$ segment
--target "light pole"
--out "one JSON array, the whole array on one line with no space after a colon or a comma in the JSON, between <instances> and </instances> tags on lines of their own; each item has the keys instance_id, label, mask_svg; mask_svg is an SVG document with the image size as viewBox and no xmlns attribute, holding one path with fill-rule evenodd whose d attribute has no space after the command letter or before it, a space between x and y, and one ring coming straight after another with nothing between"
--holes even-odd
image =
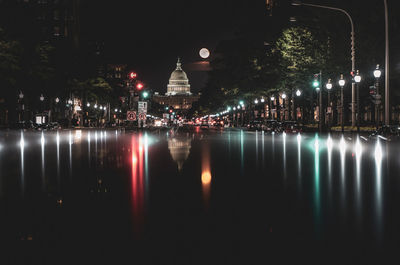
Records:
<instances>
[{"instance_id":1,"label":"light pole","mask_svg":"<svg viewBox=\"0 0 400 265\"><path fill-rule=\"evenodd\" d=\"M319 129L320 133L322 132L322 128L324 121L324 116L322 112L323 105L322 98L322 89L320 88L322 76L322 72L321 71L317 74L314 74L314 77L313 86L317 91L317 92L319 95L319 106L318 117ZM318 78L319 76L319 80Z\"/></svg>"},{"instance_id":2,"label":"light pole","mask_svg":"<svg viewBox=\"0 0 400 265\"><path fill-rule=\"evenodd\" d=\"M270 116L272 121L273 114L273 112L272 108L274 104L275 98L273 95L270 97L270 113L271 115Z\"/></svg>"},{"instance_id":3,"label":"light pole","mask_svg":"<svg viewBox=\"0 0 400 265\"><path fill-rule=\"evenodd\" d=\"M357 131L359 134L360 130L360 119L361 115L360 110L360 99L359 88L359 84L361 81L361 76L359 75L359 71L358 69L355 77L354 78L355 83L356 81L357 89Z\"/></svg>"},{"instance_id":4,"label":"light pole","mask_svg":"<svg viewBox=\"0 0 400 265\"><path fill-rule=\"evenodd\" d=\"M351 27L351 54L352 68L352 72L355 72L355 35L354 24L352 19L348 12L342 9L328 6L319 5L304 3L300 1L296 0L292 1L292 6L302 6L300 5L327 9L341 12L345 14L349 20ZM355 102L355 85L356 84L352 83L352 99L351 103L352 121L352 126L355 126L356 121ZM386 5L386 0L384 0L384 1ZM388 50L387 52L387 58L388 56ZM387 46L387 51L388 49L388 44ZM388 93L387 91L387 95L388 97ZM388 106L387 109L389 109Z\"/></svg>"},{"instance_id":5,"label":"light pole","mask_svg":"<svg viewBox=\"0 0 400 265\"><path fill-rule=\"evenodd\" d=\"M22 91L20 91L19 96L20 109L19 118L19 122L21 122L21 117L23 117L24 106L23 103L24 93L23 95Z\"/></svg>"},{"instance_id":6,"label":"light pole","mask_svg":"<svg viewBox=\"0 0 400 265\"><path fill-rule=\"evenodd\" d=\"M285 92L283 92L282 96L281 94L282 99L283 111L283 116L282 120L285 121L286 119L286 100L287 96Z\"/></svg>"},{"instance_id":7,"label":"light pole","mask_svg":"<svg viewBox=\"0 0 400 265\"><path fill-rule=\"evenodd\" d=\"M343 92L343 88L345 84L345 80L343 78L343 74L341 74L339 82L339 86L341 87L341 119L340 117L341 123L341 129L343 133L344 131L344 118L343 120L344 112L344 104L343 99L344 101Z\"/></svg>"},{"instance_id":8,"label":"light pole","mask_svg":"<svg viewBox=\"0 0 400 265\"><path fill-rule=\"evenodd\" d=\"M43 103L45 98L44 97L42 93L39 98L41 102L41 114L40 112L41 117L41 121L42 125L44 123L43 119L44 109Z\"/></svg>"},{"instance_id":9,"label":"light pole","mask_svg":"<svg viewBox=\"0 0 400 265\"><path fill-rule=\"evenodd\" d=\"M331 82L331 79L328 79L328 83L326 84L326 88L328 92L328 107L329 109L327 110L328 116L328 125L330 131L331 123L331 118L332 110L330 98L330 92L333 86Z\"/></svg>"},{"instance_id":10,"label":"light pole","mask_svg":"<svg viewBox=\"0 0 400 265\"><path fill-rule=\"evenodd\" d=\"M379 63L376 67L376 68L373 73L376 80L375 85L376 90L375 95L375 99L374 104L375 102L375 116L376 128L380 127L379 126L380 116L379 111L380 113L380 104L377 103L380 102L381 98L380 100L379 84L379 80L381 76L381 71L379 68Z\"/></svg>"},{"instance_id":11,"label":"light pole","mask_svg":"<svg viewBox=\"0 0 400 265\"><path fill-rule=\"evenodd\" d=\"M296 96L299 97L300 97L302 93L301 92L298 88L296 91ZM294 109L295 120L297 120L297 107L295 111ZM301 117L303 120L303 116L301 112ZM301 111L301 106L300 108L300 113ZM295 108L295 103L294 106Z\"/></svg>"},{"instance_id":12,"label":"light pole","mask_svg":"<svg viewBox=\"0 0 400 265\"><path fill-rule=\"evenodd\" d=\"M389 125L390 121L389 120L389 33L388 26L389 28L388 15L388 9L387 0L384 0L385 16L385 125Z\"/></svg>"}]
</instances>

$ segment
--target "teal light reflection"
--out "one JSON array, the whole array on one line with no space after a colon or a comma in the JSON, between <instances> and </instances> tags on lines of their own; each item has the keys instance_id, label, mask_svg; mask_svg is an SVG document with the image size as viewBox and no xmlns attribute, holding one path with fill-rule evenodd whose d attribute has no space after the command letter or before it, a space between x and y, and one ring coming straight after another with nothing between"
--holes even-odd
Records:
<instances>
[{"instance_id":1,"label":"teal light reflection","mask_svg":"<svg viewBox=\"0 0 400 265\"><path fill-rule=\"evenodd\" d=\"M301 154L302 138L300 133L298 133L297 138L297 168L298 178L297 176L298 188L299 194L303 193L302 192L302 180L301 176L302 170L301 163L302 159L301 158Z\"/></svg>"},{"instance_id":2,"label":"teal light reflection","mask_svg":"<svg viewBox=\"0 0 400 265\"><path fill-rule=\"evenodd\" d=\"M319 233L320 218L321 218L320 214L321 208L320 210L321 205L320 198L320 143L318 134L315 135L314 144L314 215L317 233L318 235Z\"/></svg>"}]
</instances>

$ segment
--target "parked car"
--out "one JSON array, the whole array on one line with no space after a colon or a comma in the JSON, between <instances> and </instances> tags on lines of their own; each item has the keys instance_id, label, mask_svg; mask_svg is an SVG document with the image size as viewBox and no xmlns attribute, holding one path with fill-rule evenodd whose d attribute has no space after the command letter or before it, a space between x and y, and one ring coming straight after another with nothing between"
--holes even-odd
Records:
<instances>
[{"instance_id":1,"label":"parked car","mask_svg":"<svg viewBox=\"0 0 400 265\"><path fill-rule=\"evenodd\" d=\"M376 131L369 135L369 138L372 139L383 138L383 139L391 141L392 140L396 140L400 139L400 127L397 125L384 125L376 130Z\"/></svg>"},{"instance_id":2,"label":"parked car","mask_svg":"<svg viewBox=\"0 0 400 265\"><path fill-rule=\"evenodd\" d=\"M286 133L301 133L302 131L302 125L295 121L283 121L281 127L282 125L282 131Z\"/></svg>"},{"instance_id":3,"label":"parked car","mask_svg":"<svg viewBox=\"0 0 400 265\"><path fill-rule=\"evenodd\" d=\"M255 121L251 121L246 125L248 126L246 126L248 130L261 130L263 129L263 125L262 121L258 120L253 120Z\"/></svg>"},{"instance_id":4,"label":"parked car","mask_svg":"<svg viewBox=\"0 0 400 265\"><path fill-rule=\"evenodd\" d=\"M37 125L31 121L29 120L27 121L22 121L15 123L10 127L13 129L36 129Z\"/></svg>"},{"instance_id":5,"label":"parked car","mask_svg":"<svg viewBox=\"0 0 400 265\"><path fill-rule=\"evenodd\" d=\"M267 133L278 132L279 130L279 123L275 120L266 120L264 123L263 128Z\"/></svg>"}]
</instances>

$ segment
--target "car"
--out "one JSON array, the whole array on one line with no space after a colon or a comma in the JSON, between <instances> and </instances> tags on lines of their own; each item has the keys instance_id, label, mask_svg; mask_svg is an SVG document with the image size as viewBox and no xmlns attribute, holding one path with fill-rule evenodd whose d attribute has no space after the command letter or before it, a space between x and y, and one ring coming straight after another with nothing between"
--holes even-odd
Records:
<instances>
[{"instance_id":1,"label":"car","mask_svg":"<svg viewBox=\"0 0 400 265\"><path fill-rule=\"evenodd\" d=\"M37 125L31 121L29 120L25 121L21 121L16 123L11 126L12 129L36 129L37 127Z\"/></svg>"},{"instance_id":2,"label":"car","mask_svg":"<svg viewBox=\"0 0 400 265\"><path fill-rule=\"evenodd\" d=\"M246 125L248 126L246 126L248 130L261 130L263 129L263 125L262 121L258 120L253 120L255 121L251 121Z\"/></svg>"},{"instance_id":3,"label":"car","mask_svg":"<svg viewBox=\"0 0 400 265\"><path fill-rule=\"evenodd\" d=\"M379 138L390 141L392 140L396 140L400 139L400 127L397 125L384 125L371 134L369 136L370 139L377 139Z\"/></svg>"},{"instance_id":4,"label":"car","mask_svg":"<svg viewBox=\"0 0 400 265\"><path fill-rule=\"evenodd\" d=\"M280 128L279 125L279 123L275 120L266 120L263 125L263 130L265 130L265 132L270 133L274 132L278 132Z\"/></svg>"},{"instance_id":5,"label":"car","mask_svg":"<svg viewBox=\"0 0 400 265\"><path fill-rule=\"evenodd\" d=\"M206 121L205 119L201 121L200 128L209 128L209 124L207 119Z\"/></svg>"},{"instance_id":6,"label":"car","mask_svg":"<svg viewBox=\"0 0 400 265\"><path fill-rule=\"evenodd\" d=\"M301 133L302 131L302 125L295 121L285 121L281 123L282 129L282 131L286 133Z\"/></svg>"}]
</instances>

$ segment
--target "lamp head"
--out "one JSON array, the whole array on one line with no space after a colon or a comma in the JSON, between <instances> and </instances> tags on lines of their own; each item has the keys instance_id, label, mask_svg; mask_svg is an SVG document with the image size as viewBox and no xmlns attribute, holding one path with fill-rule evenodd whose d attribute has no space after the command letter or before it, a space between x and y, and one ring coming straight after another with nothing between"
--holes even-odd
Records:
<instances>
[{"instance_id":1,"label":"lamp head","mask_svg":"<svg viewBox=\"0 0 400 265\"><path fill-rule=\"evenodd\" d=\"M373 73L375 78L380 78L382 72L381 71L379 68L379 63L376 67L376 71L375 69Z\"/></svg>"}]
</instances>

